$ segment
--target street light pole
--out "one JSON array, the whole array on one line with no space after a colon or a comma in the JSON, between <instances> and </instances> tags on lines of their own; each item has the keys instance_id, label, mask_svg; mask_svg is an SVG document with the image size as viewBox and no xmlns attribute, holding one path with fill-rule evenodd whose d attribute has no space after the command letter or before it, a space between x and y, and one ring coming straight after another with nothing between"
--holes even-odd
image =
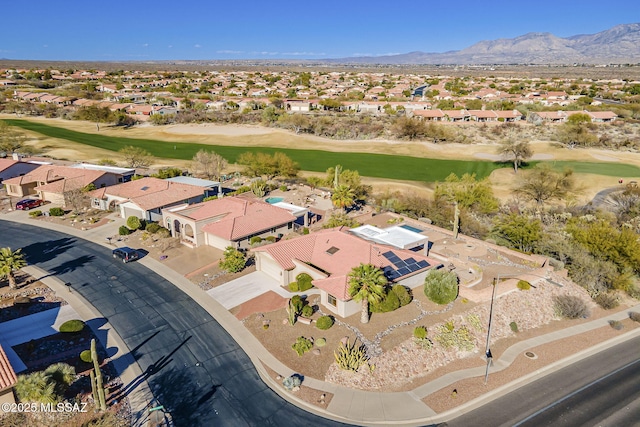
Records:
<instances>
[{"instance_id":1,"label":"street light pole","mask_svg":"<svg viewBox=\"0 0 640 427\"><path fill-rule=\"evenodd\" d=\"M487 361L484 382L485 386L488 382L489 368L492 363L492 354L490 348L490 340L492 328L492 321L494 305L496 290L501 278L515 278L521 275L527 275L536 277L544 279L550 283L559 287L563 287L563 285L550 279L546 277L533 274L529 273L523 273L515 275L508 275L502 276L498 274L496 277L492 292L489 317L488 329L487 334L485 354Z\"/></svg>"}]
</instances>

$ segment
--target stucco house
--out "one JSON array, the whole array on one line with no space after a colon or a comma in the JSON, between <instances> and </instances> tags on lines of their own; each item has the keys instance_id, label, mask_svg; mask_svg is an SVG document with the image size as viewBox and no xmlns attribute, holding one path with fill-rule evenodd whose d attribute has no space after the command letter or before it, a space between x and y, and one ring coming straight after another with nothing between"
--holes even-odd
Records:
<instances>
[{"instance_id":1,"label":"stucco house","mask_svg":"<svg viewBox=\"0 0 640 427\"><path fill-rule=\"evenodd\" d=\"M41 165L32 163L19 161L19 160L5 158L0 158L0 183L7 179L22 176L27 174L39 167Z\"/></svg>"},{"instance_id":2,"label":"stucco house","mask_svg":"<svg viewBox=\"0 0 640 427\"><path fill-rule=\"evenodd\" d=\"M290 211L256 199L249 199L242 197L226 197L188 206L184 205L162 210L162 221L164 226L170 230L173 237L178 237L183 244L190 247L195 247L206 245L221 249L231 246L237 248L250 248L250 239L256 236L264 238L268 236L280 237L294 228L297 217Z\"/></svg>"},{"instance_id":3,"label":"stucco house","mask_svg":"<svg viewBox=\"0 0 640 427\"><path fill-rule=\"evenodd\" d=\"M100 170L90 170L79 168L51 165L41 165L25 175L8 179L3 182L6 186L8 196L23 197L29 195L36 195L43 200L66 206L66 193L85 187L91 183L98 188L114 185L122 179L121 175Z\"/></svg>"},{"instance_id":4,"label":"stucco house","mask_svg":"<svg viewBox=\"0 0 640 427\"><path fill-rule=\"evenodd\" d=\"M338 227L252 249L255 254L257 270L267 274L283 286L293 282L299 273L307 273L314 279L312 284L321 291L321 304L333 313L343 318L348 317L360 311L362 304L352 300L348 293L348 275L351 270L361 264L371 264L383 270L391 285L400 284L410 288L420 287L430 269L442 267L441 262L413 251L365 240L352 233L345 227Z\"/></svg>"},{"instance_id":5,"label":"stucco house","mask_svg":"<svg viewBox=\"0 0 640 427\"><path fill-rule=\"evenodd\" d=\"M15 403L15 397L13 389L17 381L17 378L15 372L10 363L1 345L0 347L0 403Z\"/></svg>"},{"instance_id":6,"label":"stucco house","mask_svg":"<svg viewBox=\"0 0 640 427\"><path fill-rule=\"evenodd\" d=\"M150 221L162 221L162 209L177 205L199 203L204 197L204 189L199 186L173 182L152 177L147 177L95 190L90 193L92 207L104 210L118 210L122 218L133 216Z\"/></svg>"}]
</instances>

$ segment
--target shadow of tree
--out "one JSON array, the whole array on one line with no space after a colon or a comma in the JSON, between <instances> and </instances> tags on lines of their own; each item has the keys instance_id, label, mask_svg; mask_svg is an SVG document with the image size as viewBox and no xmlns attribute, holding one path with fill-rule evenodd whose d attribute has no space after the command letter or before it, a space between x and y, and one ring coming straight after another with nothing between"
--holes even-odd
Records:
<instances>
[{"instance_id":1,"label":"shadow of tree","mask_svg":"<svg viewBox=\"0 0 640 427\"><path fill-rule=\"evenodd\" d=\"M59 275L72 272L78 268L82 267L92 261L96 257L87 255L82 256L73 260L65 262L51 269L51 275Z\"/></svg>"},{"instance_id":2,"label":"shadow of tree","mask_svg":"<svg viewBox=\"0 0 640 427\"><path fill-rule=\"evenodd\" d=\"M30 264L36 264L46 262L51 260L70 249L76 241L76 239L67 237L59 239L43 242L39 242L28 245L22 248L22 252L25 256L25 260Z\"/></svg>"}]
</instances>

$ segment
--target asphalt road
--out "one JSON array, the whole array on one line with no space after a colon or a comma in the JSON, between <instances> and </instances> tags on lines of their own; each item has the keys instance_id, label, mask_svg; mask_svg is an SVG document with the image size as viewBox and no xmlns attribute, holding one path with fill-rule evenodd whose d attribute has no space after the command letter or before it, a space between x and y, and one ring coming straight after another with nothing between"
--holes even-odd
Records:
<instances>
[{"instance_id":1,"label":"asphalt road","mask_svg":"<svg viewBox=\"0 0 640 427\"><path fill-rule=\"evenodd\" d=\"M0 220L0 247L22 248L29 264L34 264L68 283L103 314L123 339L135 357L158 401L170 412L176 426L332 426L341 424L314 415L300 409L281 398L263 383L247 355L222 327L200 306L168 281L136 262L125 264L112 258L108 249L90 242L57 232ZM124 392L136 386L135 382L124 386Z\"/></svg>"},{"instance_id":2,"label":"asphalt road","mask_svg":"<svg viewBox=\"0 0 640 427\"><path fill-rule=\"evenodd\" d=\"M449 427L478 426L515 426L522 427L545 426L582 426L625 427L640 426L640 338L635 338L571 365L517 390L474 411L443 424Z\"/></svg>"}]
</instances>

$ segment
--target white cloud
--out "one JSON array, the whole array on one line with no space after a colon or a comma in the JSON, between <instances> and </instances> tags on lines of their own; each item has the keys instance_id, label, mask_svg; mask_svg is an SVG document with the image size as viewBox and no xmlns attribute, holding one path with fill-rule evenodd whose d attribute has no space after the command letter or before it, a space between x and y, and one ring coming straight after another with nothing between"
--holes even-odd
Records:
<instances>
[{"instance_id":1,"label":"white cloud","mask_svg":"<svg viewBox=\"0 0 640 427\"><path fill-rule=\"evenodd\" d=\"M148 43L144 43L142 46L142 47L146 47L145 48L149 46L149 44Z\"/></svg>"},{"instance_id":2,"label":"white cloud","mask_svg":"<svg viewBox=\"0 0 640 427\"><path fill-rule=\"evenodd\" d=\"M201 45L200 44L196 44L195 43L194 48L201 48Z\"/></svg>"},{"instance_id":3,"label":"white cloud","mask_svg":"<svg viewBox=\"0 0 640 427\"><path fill-rule=\"evenodd\" d=\"M46 44L42 46L44 47L42 48L48 48L48 45Z\"/></svg>"},{"instance_id":4,"label":"white cloud","mask_svg":"<svg viewBox=\"0 0 640 427\"><path fill-rule=\"evenodd\" d=\"M284 52L281 54L285 55L298 56L323 56L327 54L323 52L319 53L315 52Z\"/></svg>"},{"instance_id":5,"label":"white cloud","mask_svg":"<svg viewBox=\"0 0 640 427\"><path fill-rule=\"evenodd\" d=\"M215 52L221 54L240 54L244 53L243 51L233 50L219 50Z\"/></svg>"},{"instance_id":6,"label":"white cloud","mask_svg":"<svg viewBox=\"0 0 640 427\"><path fill-rule=\"evenodd\" d=\"M170 49L174 46L172 45L171 45L166 46Z\"/></svg>"}]
</instances>

